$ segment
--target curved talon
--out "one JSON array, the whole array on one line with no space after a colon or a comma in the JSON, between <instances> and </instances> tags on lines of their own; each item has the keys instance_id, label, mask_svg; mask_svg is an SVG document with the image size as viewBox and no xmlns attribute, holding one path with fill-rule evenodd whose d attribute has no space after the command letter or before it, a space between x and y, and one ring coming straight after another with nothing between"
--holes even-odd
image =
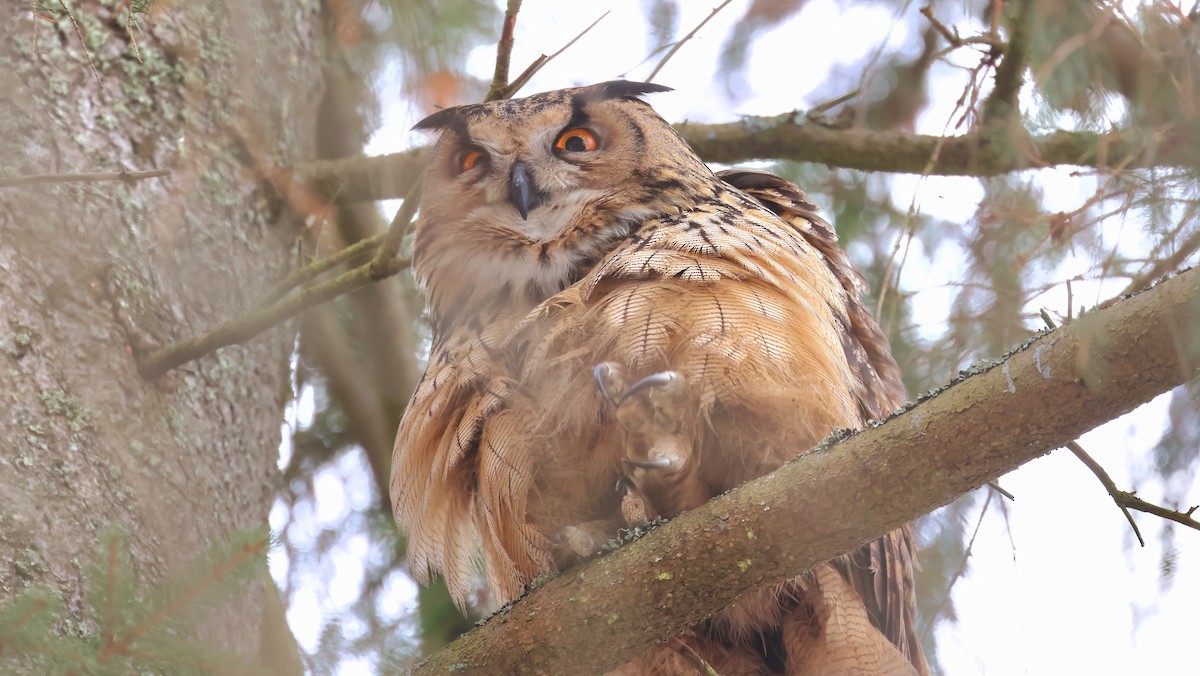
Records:
<instances>
[{"instance_id":1,"label":"curved talon","mask_svg":"<svg viewBox=\"0 0 1200 676\"><path fill-rule=\"evenodd\" d=\"M665 457L657 457L652 459L642 460L638 460L624 457L623 461L627 464L635 467L647 469L663 469L672 467L672 459Z\"/></svg>"},{"instance_id":2,"label":"curved talon","mask_svg":"<svg viewBox=\"0 0 1200 676\"><path fill-rule=\"evenodd\" d=\"M619 402L613 399L605 383L615 377L616 371L614 365L609 362L603 362L594 366L593 374L598 388L604 399L614 406L618 406Z\"/></svg>"},{"instance_id":3,"label":"curved talon","mask_svg":"<svg viewBox=\"0 0 1200 676\"><path fill-rule=\"evenodd\" d=\"M632 396L645 389L653 387L664 387L680 380L681 376L675 372L671 371L662 371L664 372L654 373L639 380L626 390L616 402L618 406Z\"/></svg>"}]
</instances>

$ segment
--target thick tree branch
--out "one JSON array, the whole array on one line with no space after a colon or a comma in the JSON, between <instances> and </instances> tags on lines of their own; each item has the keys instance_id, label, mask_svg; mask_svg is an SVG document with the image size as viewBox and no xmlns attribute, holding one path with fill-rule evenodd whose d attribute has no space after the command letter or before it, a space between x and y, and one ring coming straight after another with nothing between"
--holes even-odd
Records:
<instances>
[{"instance_id":1,"label":"thick tree branch","mask_svg":"<svg viewBox=\"0 0 1200 676\"><path fill-rule=\"evenodd\" d=\"M418 667L419 673L599 673L697 623L746 592L785 579L896 528L1126 412L1199 374L1196 327L1200 325L1200 270L1190 270L1143 293L1082 316L1064 328L1036 336L1008 356L972 369L969 375L870 429L807 453L773 473L680 516L640 540L562 574Z\"/></svg>"},{"instance_id":2,"label":"thick tree branch","mask_svg":"<svg viewBox=\"0 0 1200 676\"><path fill-rule=\"evenodd\" d=\"M1193 141L1183 138L1157 138L1148 144L1124 133L1057 132L1030 138L1033 158L1019 153L989 151L983 137L975 133L948 138L861 129L835 129L806 120L799 112L771 118L749 118L737 123L699 125L684 123L675 126L706 161L729 164L758 159L782 159L817 162L859 170L925 174L991 176L1022 169L1062 165L1129 168L1168 165L1192 152ZM337 296L327 292L333 288L346 292L404 269L406 264L393 259L417 203L410 198L398 213L368 270L357 269L319 287L301 289L306 300L289 299L284 305L261 308L217 328L207 335L170 347L143 360L142 373L155 376L216 349L248 339L320 301ZM311 185L319 195L349 202L406 197L420 179L423 156L421 149L388 155L311 163L298 170L298 183ZM333 266L319 261L297 278L305 281ZM936 152L938 163L929 162Z\"/></svg>"},{"instance_id":3,"label":"thick tree branch","mask_svg":"<svg viewBox=\"0 0 1200 676\"><path fill-rule=\"evenodd\" d=\"M808 120L801 111L768 118L750 117L737 122L711 124L677 123L676 128L705 161L730 164L754 160L784 160L821 163L834 167L883 172L986 177L1027 169L1065 165L1108 168L1134 158L1125 168L1180 165L1195 152L1193 139L1147 137L1131 132L1098 133L1061 131L1030 137L1031 157L1014 153L1005 158L989 150L984 138L978 133L947 137L878 130L833 128ZM321 195L350 202L402 198L419 175L424 152L416 150L387 155L311 163L298 169L298 179L313 186ZM943 144L937 162L929 165L939 143Z\"/></svg>"}]
</instances>

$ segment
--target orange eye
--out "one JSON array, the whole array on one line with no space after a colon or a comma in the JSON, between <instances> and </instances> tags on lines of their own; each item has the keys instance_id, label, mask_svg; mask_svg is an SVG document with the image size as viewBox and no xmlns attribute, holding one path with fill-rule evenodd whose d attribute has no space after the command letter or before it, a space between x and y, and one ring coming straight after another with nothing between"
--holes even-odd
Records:
<instances>
[{"instance_id":1,"label":"orange eye","mask_svg":"<svg viewBox=\"0 0 1200 676\"><path fill-rule=\"evenodd\" d=\"M482 151L476 150L470 150L460 155L459 166L461 172L465 172L475 167L483 155Z\"/></svg>"},{"instance_id":2,"label":"orange eye","mask_svg":"<svg viewBox=\"0 0 1200 676\"><path fill-rule=\"evenodd\" d=\"M598 141L595 135L590 131L584 128L574 128L563 133L557 140L555 144L556 148L570 152L583 152L594 151L598 146Z\"/></svg>"}]
</instances>

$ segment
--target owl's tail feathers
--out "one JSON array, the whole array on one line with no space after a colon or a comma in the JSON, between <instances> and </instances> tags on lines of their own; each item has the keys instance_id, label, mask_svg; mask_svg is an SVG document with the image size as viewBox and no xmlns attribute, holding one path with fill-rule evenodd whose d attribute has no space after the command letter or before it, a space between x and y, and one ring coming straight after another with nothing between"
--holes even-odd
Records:
<instances>
[{"instance_id":1,"label":"owl's tail feathers","mask_svg":"<svg viewBox=\"0 0 1200 676\"><path fill-rule=\"evenodd\" d=\"M871 622L860 597L833 566L824 564L795 579L755 595L719 613L714 624L703 625L675 638L613 671L608 676L691 676L716 673L722 676L781 673L791 676L811 675L830 676L917 676L918 670Z\"/></svg>"},{"instance_id":2,"label":"owl's tail feathers","mask_svg":"<svg viewBox=\"0 0 1200 676\"><path fill-rule=\"evenodd\" d=\"M785 617L781 627L782 638L787 657L787 673L899 676L917 675L916 668L872 623L860 598L842 575L829 565L823 565L813 571L818 593L809 596L811 615L793 613Z\"/></svg>"}]
</instances>

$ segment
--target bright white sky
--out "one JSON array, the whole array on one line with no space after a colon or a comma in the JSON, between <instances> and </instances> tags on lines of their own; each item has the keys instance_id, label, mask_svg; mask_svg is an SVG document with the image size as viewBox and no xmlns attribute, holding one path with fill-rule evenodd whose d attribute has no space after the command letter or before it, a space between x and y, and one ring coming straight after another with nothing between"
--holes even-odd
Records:
<instances>
[{"instance_id":1,"label":"bright white sky","mask_svg":"<svg viewBox=\"0 0 1200 676\"><path fill-rule=\"evenodd\" d=\"M939 629L940 661L951 674L1197 673L1192 656L1200 594L1200 532L1176 529L1175 573L1166 592L1160 589L1160 519L1134 513L1149 544L1138 549L1125 521L1091 473L1068 452L1060 450L1001 479L1018 500L1007 505L1007 522L993 500L975 544L970 572L953 590L959 622ZM822 102L807 97L834 66L855 64L890 40L898 43L923 27L895 19L887 8L813 0L787 24L756 38L747 71L750 93L733 107L723 99L723 85L714 78L720 46L747 3L740 0L716 16L654 79L676 91L651 97L651 103L667 120L730 121L741 115L772 115ZM652 46L641 3L631 1L572 3L550 0L526 0L519 17L512 63L514 75L541 53L553 53L607 9L612 13L572 48L545 67L524 90L523 94L622 77L645 79L658 57L638 66ZM1200 503L1200 487L1192 485L1188 495L1161 496L1161 486L1132 484L1133 471L1149 477L1147 452L1165 427L1167 398L1163 397L1081 439L1081 443L1107 469L1120 488L1137 488L1141 497L1170 506ZM327 570L313 572L313 588L332 585L324 602L316 593L300 593L287 614L298 639L307 650L316 645L321 624L356 599L368 546L365 536L333 551ZM914 201L923 212L953 221L968 221L983 193L974 179L900 176L892 184L897 204ZM317 513L293 515L314 530L336 526L352 507L371 499L362 460L351 457L316 479ZM937 328L949 311L950 293L941 285L961 274L961 259L948 247L932 262L915 246L902 284L919 293L917 320ZM406 130L426 113L397 98L385 99L385 125L368 148L371 154L396 151L427 140ZM961 72L944 65L936 67L932 106L918 121L919 132L941 134L963 84ZM1093 192L1094 181L1070 177L1067 169L1039 173L1036 180L1048 184L1046 210L1073 210ZM381 603L393 614L412 607L415 591L411 581L394 576ZM718 2L681 2L680 31L689 32ZM469 71L484 79L490 77L495 51L491 44L470 54ZM1093 305L1119 289L1075 285L1076 304ZM290 420L305 426L313 409L312 391L304 393ZM1065 312L1065 288L1040 297L1034 306ZM396 69L380 78L383 91L404 91ZM968 35L972 28L963 17L947 15L939 8L939 18ZM341 673L371 673L369 662L343 663ZM1061 268L1061 280L1079 272L1069 260ZM287 514L281 505L271 516L277 530ZM288 563L277 556L272 565L278 579Z\"/></svg>"}]
</instances>

